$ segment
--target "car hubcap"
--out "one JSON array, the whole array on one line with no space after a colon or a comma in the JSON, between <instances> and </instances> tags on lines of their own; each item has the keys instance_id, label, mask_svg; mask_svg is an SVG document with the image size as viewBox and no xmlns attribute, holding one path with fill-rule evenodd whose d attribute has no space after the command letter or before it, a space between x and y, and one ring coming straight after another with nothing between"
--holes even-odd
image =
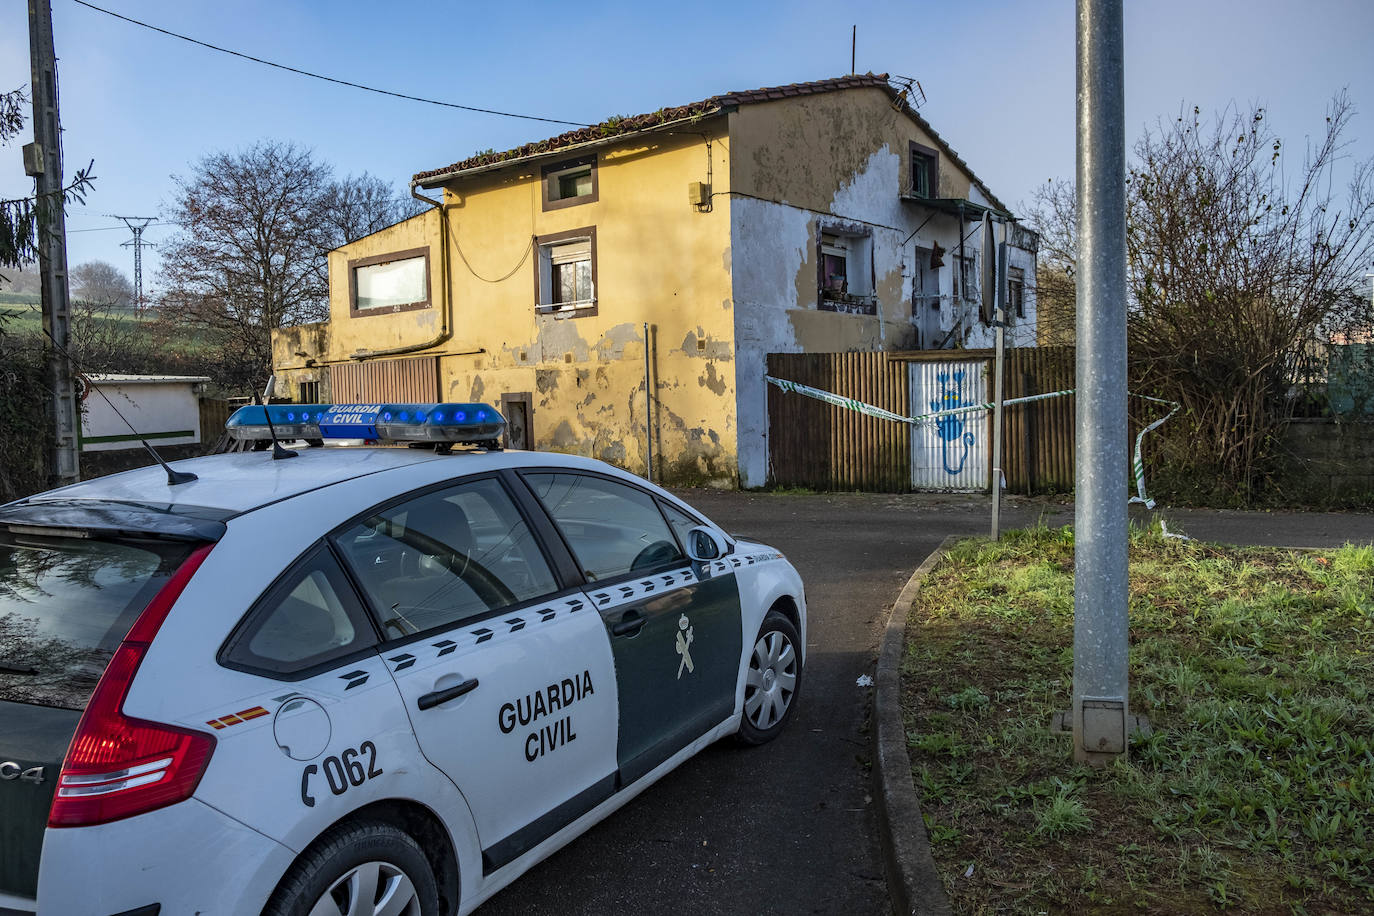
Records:
<instances>
[{"instance_id":1,"label":"car hubcap","mask_svg":"<svg viewBox=\"0 0 1374 916\"><path fill-rule=\"evenodd\" d=\"M759 729L768 729L777 723L786 713L796 688L797 672L797 658L795 650L789 639L782 632L772 631L761 636L754 646L746 679L745 713L751 723Z\"/></svg>"},{"instance_id":2,"label":"car hubcap","mask_svg":"<svg viewBox=\"0 0 1374 916\"><path fill-rule=\"evenodd\" d=\"M359 865L340 877L317 902L310 912L310 916L419 916L420 906L415 888L404 872L389 863L373 861Z\"/></svg>"}]
</instances>

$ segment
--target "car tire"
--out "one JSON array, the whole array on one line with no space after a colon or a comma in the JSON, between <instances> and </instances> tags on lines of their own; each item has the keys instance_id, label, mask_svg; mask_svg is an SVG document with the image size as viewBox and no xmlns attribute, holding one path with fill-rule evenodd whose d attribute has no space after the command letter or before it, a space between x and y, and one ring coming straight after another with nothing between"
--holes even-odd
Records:
<instances>
[{"instance_id":1,"label":"car tire","mask_svg":"<svg viewBox=\"0 0 1374 916\"><path fill-rule=\"evenodd\" d=\"M741 743L753 746L771 741L781 732L791 718L801 694L803 668L800 652L800 638L792 622L780 612L773 610L766 615L749 657L745 678L744 706L737 738Z\"/></svg>"},{"instance_id":2,"label":"car tire","mask_svg":"<svg viewBox=\"0 0 1374 916\"><path fill-rule=\"evenodd\" d=\"M292 864L264 910L264 916L305 916L317 912L336 913L328 904L332 900L340 916L374 916L383 912L400 916L437 916L439 909L436 881L424 853L414 839L395 826L377 820L341 824L329 829ZM365 899L370 889L372 900Z\"/></svg>"}]
</instances>

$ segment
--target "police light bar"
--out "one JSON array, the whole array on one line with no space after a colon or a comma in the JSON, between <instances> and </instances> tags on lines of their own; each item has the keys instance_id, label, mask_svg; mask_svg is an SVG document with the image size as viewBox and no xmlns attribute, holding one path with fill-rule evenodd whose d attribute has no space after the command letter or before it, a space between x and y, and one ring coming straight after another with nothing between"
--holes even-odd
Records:
<instances>
[{"instance_id":1,"label":"police light bar","mask_svg":"<svg viewBox=\"0 0 1374 916\"><path fill-rule=\"evenodd\" d=\"M431 442L441 444L484 442L499 440L506 426L504 418L493 406L479 403L432 403L428 404L362 404L251 405L239 408L229 419L225 427L231 437L240 440L261 441L271 439L268 418L279 439L351 439Z\"/></svg>"}]
</instances>

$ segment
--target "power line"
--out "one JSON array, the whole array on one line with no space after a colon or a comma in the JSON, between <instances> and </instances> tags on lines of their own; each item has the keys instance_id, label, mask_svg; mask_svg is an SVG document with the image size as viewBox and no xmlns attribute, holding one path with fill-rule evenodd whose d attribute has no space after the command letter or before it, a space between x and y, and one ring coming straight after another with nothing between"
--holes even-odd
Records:
<instances>
[{"instance_id":1,"label":"power line","mask_svg":"<svg viewBox=\"0 0 1374 916\"><path fill-rule=\"evenodd\" d=\"M197 45L271 67L329 82L379 94L450 108L493 115L581 127L594 126L586 123L500 111L437 100L381 89L304 70L264 59L186 36L103 8L82 0L73 0L79 5L141 27Z\"/></svg>"}]
</instances>

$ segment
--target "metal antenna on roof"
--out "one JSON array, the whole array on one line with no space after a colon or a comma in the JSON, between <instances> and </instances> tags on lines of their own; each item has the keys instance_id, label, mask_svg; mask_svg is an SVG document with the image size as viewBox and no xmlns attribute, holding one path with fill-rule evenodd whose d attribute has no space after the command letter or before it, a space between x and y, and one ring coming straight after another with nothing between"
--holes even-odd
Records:
<instances>
[{"instance_id":1,"label":"metal antenna on roof","mask_svg":"<svg viewBox=\"0 0 1374 916\"><path fill-rule=\"evenodd\" d=\"M856 56L856 47L857 25L855 24L852 29L851 44L851 75L856 74L856 66L855 62Z\"/></svg>"},{"instance_id":2,"label":"metal antenna on roof","mask_svg":"<svg viewBox=\"0 0 1374 916\"><path fill-rule=\"evenodd\" d=\"M283 447L277 438L270 414L270 401L275 388L275 375L270 375L263 396L258 401L262 405L273 444L273 459L277 460L298 457L298 452Z\"/></svg>"}]
</instances>

